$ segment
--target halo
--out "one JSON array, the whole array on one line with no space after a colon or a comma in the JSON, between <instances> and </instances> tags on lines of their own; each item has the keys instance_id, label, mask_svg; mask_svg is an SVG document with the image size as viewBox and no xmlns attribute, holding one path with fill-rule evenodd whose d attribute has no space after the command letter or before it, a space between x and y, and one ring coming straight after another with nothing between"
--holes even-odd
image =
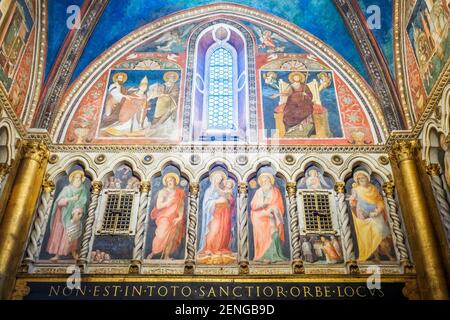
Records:
<instances>
[{"instance_id":1,"label":"halo","mask_svg":"<svg viewBox=\"0 0 450 320\"><path fill-rule=\"evenodd\" d=\"M366 171L358 170L360 171L356 171L353 176L354 182L358 182L357 179L357 177L361 174L363 174L370 182L370 176Z\"/></svg>"},{"instance_id":2,"label":"halo","mask_svg":"<svg viewBox=\"0 0 450 320\"><path fill-rule=\"evenodd\" d=\"M168 81L169 77L174 76L175 78L175 82L179 80L179 76L177 72L171 71L170 72L166 72L163 77L164 82L165 81Z\"/></svg>"},{"instance_id":3,"label":"halo","mask_svg":"<svg viewBox=\"0 0 450 320\"><path fill-rule=\"evenodd\" d=\"M122 83L125 83L128 79L128 75L126 73L120 72L115 74L114 75L112 79L113 79L113 82L117 82L118 78L120 75L123 76L124 79Z\"/></svg>"},{"instance_id":4,"label":"halo","mask_svg":"<svg viewBox=\"0 0 450 320\"><path fill-rule=\"evenodd\" d=\"M292 83L295 81L293 80L295 76L300 76L301 79L300 80L301 83L305 83L306 79L306 77L303 73L299 72L293 72L289 74L289 78L288 76L290 82Z\"/></svg>"},{"instance_id":5,"label":"halo","mask_svg":"<svg viewBox=\"0 0 450 320\"><path fill-rule=\"evenodd\" d=\"M163 182L164 186L167 186L167 179L171 177L174 178L176 185L179 185L180 181L180 177L175 173L172 172L168 173L163 177Z\"/></svg>"},{"instance_id":6,"label":"halo","mask_svg":"<svg viewBox=\"0 0 450 320\"><path fill-rule=\"evenodd\" d=\"M261 173L258 177L258 183L261 187L261 184L262 186L261 179L263 176L268 176L270 180L272 185L276 184L275 183L275 179L273 175L269 173Z\"/></svg>"},{"instance_id":7,"label":"halo","mask_svg":"<svg viewBox=\"0 0 450 320\"><path fill-rule=\"evenodd\" d=\"M70 174L69 177L69 182L71 183L73 180L75 175L77 174L81 174L82 176L82 182L84 182L86 178L85 175L85 173L81 170L76 170Z\"/></svg>"},{"instance_id":8,"label":"halo","mask_svg":"<svg viewBox=\"0 0 450 320\"><path fill-rule=\"evenodd\" d=\"M210 174L210 179L211 183L213 181L215 176L217 175L221 175L223 179L223 181L227 180L228 177L223 171L219 170L217 171L215 171Z\"/></svg>"}]
</instances>

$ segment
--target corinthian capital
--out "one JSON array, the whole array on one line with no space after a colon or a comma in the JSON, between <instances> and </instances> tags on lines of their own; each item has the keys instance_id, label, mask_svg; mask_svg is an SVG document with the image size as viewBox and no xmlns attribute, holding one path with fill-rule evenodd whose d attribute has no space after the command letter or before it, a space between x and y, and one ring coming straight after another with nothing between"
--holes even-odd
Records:
<instances>
[{"instance_id":1,"label":"corinthian capital","mask_svg":"<svg viewBox=\"0 0 450 320\"><path fill-rule=\"evenodd\" d=\"M198 195L199 191L199 183L191 183L190 186L189 191L190 189L190 194L195 197Z\"/></svg>"},{"instance_id":2,"label":"corinthian capital","mask_svg":"<svg viewBox=\"0 0 450 320\"><path fill-rule=\"evenodd\" d=\"M295 196L297 191L297 186L295 182L289 182L291 183L287 183L286 188L289 196Z\"/></svg>"},{"instance_id":3,"label":"corinthian capital","mask_svg":"<svg viewBox=\"0 0 450 320\"><path fill-rule=\"evenodd\" d=\"M29 159L37 162L41 165L49 156L49 152L48 148L45 143L44 143L40 141L26 141L23 145L23 158L25 159Z\"/></svg>"},{"instance_id":4,"label":"corinthian capital","mask_svg":"<svg viewBox=\"0 0 450 320\"><path fill-rule=\"evenodd\" d=\"M345 183L343 182L338 182L335 184L335 188L334 188L336 193L339 194L344 194L345 192Z\"/></svg>"},{"instance_id":5,"label":"corinthian capital","mask_svg":"<svg viewBox=\"0 0 450 320\"><path fill-rule=\"evenodd\" d=\"M151 187L151 186L150 182L146 181L145 181L141 183L140 189L141 193L148 193L150 191Z\"/></svg>"},{"instance_id":6,"label":"corinthian capital","mask_svg":"<svg viewBox=\"0 0 450 320\"><path fill-rule=\"evenodd\" d=\"M418 145L417 140L397 140L393 145L391 151L391 156L399 163L400 163L407 160L413 160L414 158L414 152Z\"/></svg>"},{"instance_id":7,"label":"corinthian capital","mask_svg":"<svg viewBox=\"0 0 450 320\"><path fill-rule=\"evenodd\" d=\"M440 174L440 168L439 164L431 164L426 167L427 174L431 176L439 176Z\"/></svg>"},{"instance_id":8,"label":"corinthian capital","mask_svg":"<svg viewBox=\"0 0 450 320\"><path fill-rule=\"evenodd\" d=\"M103 183L100 181L95 181L93 182L92 183L93 193L95 194L99 194L101 191L103 187Z\"/></svg>"},{"instance_id":9,"label":"corinthian capital","mask_svg":"<svg viewBox=\"0 0 450 320\"><path fill-rule=\"evenodd\" d=\"M394 190L395 186L393 182L394 181L387 181L383 186L383 190L387 196L392 196L394 194Z\"/></svg>"}]
</instances>

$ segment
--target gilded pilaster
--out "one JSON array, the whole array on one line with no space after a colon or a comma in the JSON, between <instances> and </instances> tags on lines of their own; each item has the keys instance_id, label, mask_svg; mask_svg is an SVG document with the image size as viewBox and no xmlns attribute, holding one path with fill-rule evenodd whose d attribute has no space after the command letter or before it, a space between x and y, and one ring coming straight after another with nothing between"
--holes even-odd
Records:
<instances>
[{"instance_id":1,"label":"gilded pilaster","mask_svg":"<svg viewBox=\"0 0 450 320\"><path fill-rule=\"evenodd\" d=\"M418 278L418 283L422 298L427 299L448 299L448 294L447 287L443 265L438 249L438 242L436 238L428 211L427 204L424 192L421 186L421 182L415 160L415 154L418 143L416 140L402 140L395 142L392 148L391 155L396 162L399 168L399 173L403 182L403 189L406 206L403 210L408 229L408 233L412 240L411 242L414 246L415 260L417 264Z\"/></svg>"},{"instance_id":2,"label":"gilded pilaster","mask_svg":"<svg viewBox=\"0 0 450 320\"><path fill-rule=\"evenodd\" d=\"M26 243L33 218L33 213L35 205L38 199L49 155L48 147L43 143L38 141L26 141L23 147L23 157L19 165L14 184L5 212L0 228L0 299L6 299L10 298L14 286L16 274Z\"/></svg>"}]
</instances>

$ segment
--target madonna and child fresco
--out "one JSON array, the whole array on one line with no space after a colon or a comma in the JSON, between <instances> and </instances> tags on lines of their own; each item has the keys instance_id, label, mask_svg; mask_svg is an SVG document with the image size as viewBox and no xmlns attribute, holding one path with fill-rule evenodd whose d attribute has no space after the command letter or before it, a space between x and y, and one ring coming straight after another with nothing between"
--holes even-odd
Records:
<instances>
[{"instance_id":1,"label":"madonna and child fresco","mask_svg":"<svg viewBox=\"0 0 450 320\"><path fill-rule=\"evenodd\" d=\"M251 227L250 244L252 255L252 260L256 262L269 263L283 262L289 260L290 255L289 250L289 237L287 229L287 216L284 195L281 190L284 190L283 181L277 177L274 170L270 167L262 167L257 174L257 179L250 181L249 200Z\"/></svg>"},{"instance_id":2,"label":"madonna and child fresco","mask_svg":"<svg viewBox=\"0 0 450 320\"><path fill-rule=\"evenodd\" d=\"M87 213L90 196L90 181L85 175L83 168L79 166L75 166L69 170L68 175L60 179L57 183L55 193L56 197L52 207L46 235L44 238L40 259L47 260L56 263L61 260L77 260L79 256L79 250L80 240L83 230L83 223Z\"/></svg>"},{"instance_id":3,"label":"madonna and child fresco","mask_svg":"<svg viewBox=\"0 0 450 320\"><path fill-rule=\"evenodd\" d=\"M111 79L103 109L99 133L99 137L148 137L169 138L175 133L175 125L178 114L178 108L180 92L179 83L180 75L178 71L150 70L146 71L138 70L116 71L111 75Z\"/></svg>"},{"instance_id":4,"label":"madonna and child fresco","mask_svg":"<svg viewBox=\"0 0 450 320\"><path fill-rule=\"evenodd\" d=\"M357 170L347 184L347 190L351 190L348 199L350 208L357 242L358 251L357 260L361 262L370 260L381 261L395 261L396 259L386 205L379 189L377 180L371 181L370 175L365 170Z\"/></svg>"},{"instance_id":5,"label":"madonna and child fresco","mask_svg":"<svg viewBox=\"0 0 450 320\"><path fill-rule=\"evenodd\" d=\"M234 179L230 177L226 169L219 165L211 170L209 178L202 180L200 198L201 200L199 220L199 242L197 258L197 262L201 264L232 264L237 262L237 232L236 228L237 222L236 198L237 192L236 183Z\"/></svg>"},{"instance_id":6,"label":"madonna and child fresco","mask_svg":"<svg viewBox=\"0 0 450 320\"><path fill-rule=\"evenodd\" d=\"M147 242L148 251L147 259L170 260L177 259L183 259L185 254L185 248L187 209L188 182L182 177L179 170L173 166L167 166L162 173L162 177L155 178L152 182L152 190L154 190L156 196L152 197L150 209Z\"/></svg>"}]
</instances>

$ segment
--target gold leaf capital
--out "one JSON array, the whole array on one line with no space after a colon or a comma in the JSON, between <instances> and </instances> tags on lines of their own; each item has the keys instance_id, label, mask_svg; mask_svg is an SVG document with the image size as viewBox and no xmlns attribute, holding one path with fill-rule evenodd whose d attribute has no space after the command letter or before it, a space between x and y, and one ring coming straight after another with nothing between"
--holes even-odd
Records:
<instances>
[{"instance_id":1,"label":"gold leaf capital","mask_svg":"<svg viewBox=\"0 0 450 320\"><path fill-rule=\"evenodd\" d=\"M431 176L439 176L440 172L440 168L439 164L431 164L426 167L427 174Z\"/></svg>"},{"instance_id":2,"label":"gold leaf capital","mask_svg":"<svg viewBox=\"0 0 450 320\"><path fill-rule=\"evenodd\" d=\"M344 194L345 192L345 183L343 182L338 182L336 183L334 188L336 193L340 194Z\"/></svg>"},{"instance_id":3,"label":"gold leaf capital","mask_svg":"<svg viewBox=\"0 0 450 320\"><path fill-rule=\"evenodd\" d=\"M391 156L399 163L400 163L407 160L413 160L414 158L414 153L416 149L418 146L418 144L416 140L397 140L393 145L391 151Z\"/></svg>"},{"instance_id":4,"label":"gold leaf capital","mask_svg":"<svg viewBox=\"0 0 450 320\"><path fill-rule=\"evenodd\" d=\"M92 183L93 193L95 194L99 194L101 191L103 187L103 183L100 181L95 181L93 182Z\"/></svg>"},{"instance_id":5,"label":"gold leaf capital","mask_svg":"<svg viewBox=\"0 0 450 320\"><path fill-rule=\"evenodd\" d=\"M392 196L394 194L395 184L394 185L393 181L387 181L383 186L383 190L387 196Z\"/></svg>"},{"instance_id":6,"label":"gold leaf capital","mask_svg":"<svg viewBox=\"0 0 450 320\"><path fill-rule=\"evenodd\" d=\"M150 182L146 181L145 181L141 183L140 189L141 193L147 193L151 190L151 186Z\"/></svg>"}]
</instances>

